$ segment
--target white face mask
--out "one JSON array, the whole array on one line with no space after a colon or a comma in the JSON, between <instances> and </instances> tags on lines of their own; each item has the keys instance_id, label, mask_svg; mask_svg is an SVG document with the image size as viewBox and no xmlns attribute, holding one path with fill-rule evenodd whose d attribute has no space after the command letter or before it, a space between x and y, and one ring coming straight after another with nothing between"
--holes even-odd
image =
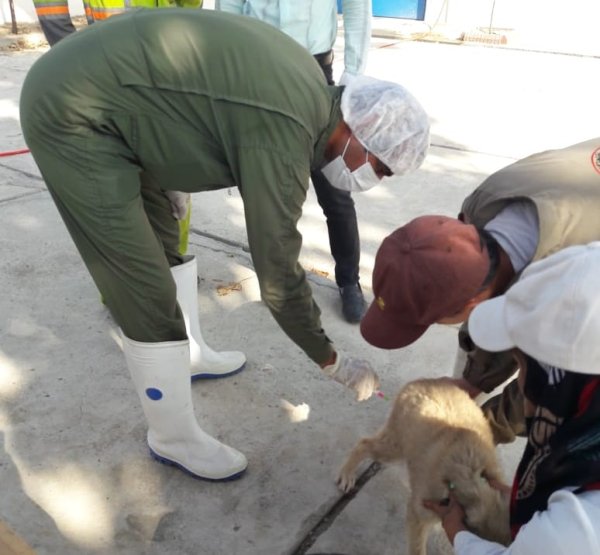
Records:
<instances>
[{"instance_id":1,"label":"white face mask","mask_svg":"<svg viewBox=\"0 0 600 555\"><path fill-rule=\"evenodd\" d=\"M368 160L369 151L366 151L366 158L365 163L355 170L351 172L345 163L344 157L350 143L352 134L346 144L341 156L338 156L333 160L324 166L321 171L325 177L333 187L350 192L363 192L372 188L380 183L380 179L375 172Z\"/></svg>"}]
</instances>

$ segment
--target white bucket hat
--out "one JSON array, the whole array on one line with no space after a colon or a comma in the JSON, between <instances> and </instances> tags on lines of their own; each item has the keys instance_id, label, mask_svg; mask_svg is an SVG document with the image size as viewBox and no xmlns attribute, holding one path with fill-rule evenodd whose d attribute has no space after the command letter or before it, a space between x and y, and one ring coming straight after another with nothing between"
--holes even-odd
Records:
<instances>
[{"instance_id":1,"label":"white bucket hat","mask_svg":"<svg viewBox=\"0 0 600 555\"><path fill-rule=\"evenodd\" d=\"M539 361L566 370L587 374L600 374L600 241L586 245L570 247L560 251L527 267L519 280L503 295L481 303L471 313L468 323L470 337L480 347L490 352L504 351L515 347Z\"/></svg>"}]
</instances>

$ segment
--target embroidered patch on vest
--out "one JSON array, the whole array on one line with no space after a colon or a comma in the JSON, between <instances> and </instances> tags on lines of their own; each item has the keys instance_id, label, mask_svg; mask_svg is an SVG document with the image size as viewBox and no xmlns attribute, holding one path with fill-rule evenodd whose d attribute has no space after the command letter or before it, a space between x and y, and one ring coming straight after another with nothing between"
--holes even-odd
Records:
<instances>
[{"instance_id":1,"label":"embroidered patch on vest","mask_svg":"<svg viewBox=\"0 0 600 555\"><path fill-rule=\"evenodd\" d=\"M597 149L593 151L591 158L591 161L595 171L600 174L600 147L597 148Z\"/></svg>"}]
</instances>

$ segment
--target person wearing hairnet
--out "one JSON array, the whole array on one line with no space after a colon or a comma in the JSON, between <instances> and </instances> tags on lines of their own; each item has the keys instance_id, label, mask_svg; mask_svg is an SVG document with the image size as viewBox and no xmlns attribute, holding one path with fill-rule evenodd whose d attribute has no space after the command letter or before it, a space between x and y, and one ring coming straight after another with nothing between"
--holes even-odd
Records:
<instances>
[{"instance_id":1,"label":"person wearing hairnet","mask_svg":"<svg viewBox=\"0 0 600 555\"><path fill-rule=\"evenodd\" d=\"M353 390L358 400L368 399L378 386L378 376L369 363L338 352L322 328L319 311L298 259L302 240L297 228L312 168L322 168L334 186L368 189L387 175L405 173L420 167L428 148L429 126L423 107L400 85L362 77L344 88L327 85L314 58L301 46L272 26L252 19L211 11L184 12L166 9L132 11L80 32L47 52L30 69L22 89L20 108L23 134L72 238L122 332L124 355L148 423L147 439L152 456L200 478L220 480L238 477L247 467L245 455L207 435L198 424L192 407L190 373L195 374L204 354L197 309L196 262L177 253L178 229L165 189L195 192L237 186L243 199L248 240L263 300L282 329L329 377Z\"/></svg>"},{"instance_id":2,"label":"person wearing hairnet","mask_svg":"<svg viewBox=\"0 0 600 555\"><path fill-rule=\"evenodd\" d=\"M518 381L524 400L523 409L527 424L527 442L514 478L510 504L511 544L507 547L481 538L470 532L464 511L452 494L444 500L427 500L424 505L438 515L457 555L561 555L566 554L591 555L600 553L600 366L600 289L597 284L600 271L600 241L584 245L568 247L528 266L519 279L505 294L478 304L471 313L468 322L472 340L480 347L490 352L511 352L520 367Z\"/></svg>"}]
</instances>

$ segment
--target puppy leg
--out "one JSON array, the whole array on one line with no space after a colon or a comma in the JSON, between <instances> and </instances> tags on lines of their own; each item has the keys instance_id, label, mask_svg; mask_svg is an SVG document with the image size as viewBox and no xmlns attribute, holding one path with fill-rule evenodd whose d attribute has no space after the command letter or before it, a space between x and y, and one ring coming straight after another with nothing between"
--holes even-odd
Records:
<instances>
[{"instance_id":1,"label":"puppy leg","mask_svg":"<svg viewBox=\"0 0 600 555\"><path fill-rule=\"evenodd\" d=\"M414 505L419 502L413 495L408 501L407 512L407 518L406 523L408 538L408 555L426 555L426 543L429 530L431 526L431 522L421 517L422 511Z\"/></svg>"},{"instance_id":2,"label":"puppy leg","mask_svg":"<svg viewBox=\"0 0 600 555\"><path fill-rule=\"evenodd\" d=\"M356 469L365 458L372 458L373 448L373 443L377 440L373 438L363 438L356 444L340 471L337 479L337 483L340 489L345 492L349 491L354 487L356 480Z\"/></svg>"},{"instance_id":3,"label":"puppy leg","mask_svg":"<svg viewBox=\"0 0 600 555\"><path fill-rule=\"evenodd\" d=\"M339 486L343 491L347 492L353 488L356 481L356 477L355 473L358 466L364 459L369 458L375 461L387 463L401 460L403 456L400 437L387 427L386 427L373 437L361 439L354 448L340 471L337 481Z\"/></svg>"}]
</instances>

